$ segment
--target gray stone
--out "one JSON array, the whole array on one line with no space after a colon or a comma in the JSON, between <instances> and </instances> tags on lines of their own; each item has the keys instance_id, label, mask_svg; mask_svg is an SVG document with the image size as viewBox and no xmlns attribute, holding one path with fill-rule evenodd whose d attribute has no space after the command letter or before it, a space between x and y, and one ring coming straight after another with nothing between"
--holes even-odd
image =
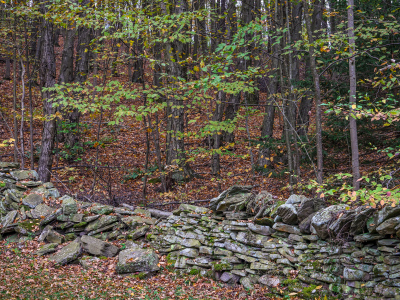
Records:
<instances>
[{"instance_id":1,"label":"gray stone","mask_svg":"<svg viewBox=\"0 0 400 300\"><path fill-rule=\"evenodd\" d=\"M137 229L128 235L128 238L131 238L132 240L136 240L146 235L150 228L150 226L146 225L143 226Z\"/></svg>"},{"instance_id":2,"label":"gray stone","mask_svg":"<svg viewBox=\"0 0 400 300\"><path fill-rule=\"evenodd\" d=\"M360 207L356 209L356 214L351 224L350 229L349 231L350 235L355 235L360 234L366 232L367 228L366 229L367 222L370 217L374 213L375 209L372 208Z\"/></svg>"},{"instance_id":3,"label":"gray stone","mask_svg":"<svg viewBox=\"0 0 400 300\"><path fill-rule=\"evenodd\" d=\"M56 220L58 216L62 214L62 208L61 208L59 209L58 209L44 218L40 223L40 226L43 227L52 222Z\"/></svg>"},{"instance_id":4,"label":"gray stone","mask_svg":"<svg viewBox=\"0 0 400 300\"><path fill-rule=\"evenodd\" d=\"M298 219L300 223L310 215L326 207L326 204L324 200L320 198L315 198L311 199L307 198L304 197L302 200L300 205L298 209L297 208L298 214Z\"/></svg>"},{"instance_id":5,"label":"gray stone","mask_svg":"<svg viewBox=\"0 0 400 300\"><path fill-rule=\"evenodd\" d=\"M38 181L38 173L34 170L16 170L18 171L14 171L10 172L10 174L15 180L20 181L25 180L29 180Z\"/></svg>"},{"instance_id":6,"label":"gray stone","mask_svg":"<svg viewBox=\"0 0 400 300\"><path fill-rule=\"evenodd\" d=\"M50 256L48 260L53 261L57 264L64 265L74 261L82 254L82 247L80 242L78 238L77 240L74 241L65 246L60 250L56 253Z\"/></svg>"},{"instance_id":7,"label":"gray stone","mask_svg":"<svg viewBox=\"0 0 400 300\"><path fill-rule=\"evenodd\" d=\"M279 206L277 210L277 215L281 217L283 222L287 224L292 225L298 224L297 211L296 207L292 204L284 204L280 206Z\"/></svg>"},{"instance_id":8,"label":"gray stone","mask_svg":"<svg viewBox=\"0 0 400 300\"><path fill-rule=\"evenodd\" d=\"M178 269L183 269L187 267L187 263L189 260L190 259L184 256L179 256L181 257L178 257L175 263L174 267Z\"/></svg>"},{"instance_id":9,"label":"gray stone","mask_svg":"<svg viewBox=\"0 0 400 300\"><path fill-rule=\"evenodd\" d=\"M179 255L191 258L195 258L199 256L199 251L197 249L191 248L187 248L182 250L179 252Z\"/></svg>"},{"instance_id":10,"label":"gray stone","mask_svg":"<svg viewBox=\"0 0 400 300\"><path fill-rule=\"evenodd\" d=\"M329 236L328 227L332 220L332 219L336 218L336 216L338 213L346 211L348 207L347 205L333 205L329 207L328 207L317 212L313 217L311 221L311 226L315 229L317 234L321 239L325 239Z\"/></svg>"},{"instance_id":11,"label":"gray stone","mask_svg":"<svg viewBox=\"0 0 400 300\"><path fill-rule=\"evenodd\" d=\"M76 201L71 197L67 195L65 195L59 199L63 202L62 203L63 214L66 215L76 214L78 209Z\"/></svg>"},{"instance_id":12,"label":"gray stone","mask_svg":"<svg viewBox=\"0 0 400 300\"><path fill-rule=\"evenodd\" d=\"M130 227L134 229L135 228L144 224L150 225L154 225L155 224L157 220L154 218L144 218L140 216L134 215L135 216L130 216L122 218L121 221L123 222Z\"/></svg>"},{"instance_id":13,"label":"gray stone","mask_svg":"<svg viewBox=\"0 0 400 300\"><path fill-rule=\"evenodd\" d=\"M16 210L9 212L2 220L1 224L3 228L10 226L14 221L16 218L18 214L18 211Z\"/></svg>"},{"instance_id":14,"label":"gray stone","mask_svg":"<svg viewBox=\"0 0 400 300\"><path fill-rule=\"evenodd\" d=\"M38 256L42 256L46 254L53 253L55 252L58 245L57 243L49 243L51 244L46 244L40 247L35 253Z\"/></svg>"},{"instance_id":15,"label":"gray stone","mask_svg":"<svg viewBox=\"0 0 400 300\"><path fill-rule=\"evenodd\" d=\"M361 242L363 243L375 241L383 238L384 236L378 234L374 234L366 233L364 234L358 235L354 237L354 240L357 242Z\"/></svg>"},{"instance_id":16,"label":"gray stone","mask_svg":"<svg viewBox=\"0 0 400 300\"><path fill-rule=\"evenodd\" d=\"M257 234L268 236L275 232L274 231L271 227L267 226L258 225L253 223L248 223L248 227L252 232L259 233Z\"/></svg>"},{"instance_id":17,"label":"gray stone","mask_svg":"<svg viewBox=\"0 0 400 300\"><path fill-rule=\"evenodd\" d=\"M300 232L307 235L311 234L311 229L316 230L313 228L311 228L311 223L312 219L316 213L313 213L309 215L309 216L302 220L300 224L299 225Z\"/></svg>"},{"instance_id":18,"label":"gray stone","mask_svg":"<svg viewBox=\"0 0 400 300\"><path fill-rule=\"evenodd\" d=\"M353 220L356 214L354 210L350 210L352 211L347 211L342 214L341 215L338 219L334 220L328 227L329 231L328 231L330 235L335 237L338 238L346 238L348 237L348 233Z\"/></svg>"},{"instance_id":19,"label":"gray stone","mask_svg":"<svg viewBox=\"0 0 400 300\"><path fill-rule=\"evenodd\" d=\"M377 232L382 235L395 234L396 232L395 228L400 222L400 216L398 216L386 220L381 223L380 224L376 229Z\"/></svg>"},{"instance_id":20,"label":"gray stone","mask_svg":"<svg viewBox=\"0 0 400 300\"><path fill-rule=\"evenodd\" d=\"M259 283L266 286L271 287L277 287L279 284L280 286L281 281L279 277L277 277L269 275L262 275L258 280Z\"/></svg>"},{"instance_id":21,"label":"gray stone","mask_svg":"<svg viewBox=\"0 0 400 300\"><path fill-rule=\"evenodd\" d=\"M395 217L400 216L400 205L394 206L396 207L392 207L389 205L387 206L386 206L378 212L376 220L376 226L378 226L385 221L391 218Z\"/></svg>"},{"instance_id":22,"label":"gray stone","mask_svg":"<svg viewBox=\"0 0 400 300\"><path fill-rule=\"evenodd\" d=\"M181 245L185 247L192 248L199 248L201 245L199 241L195 239L184 239L183 241L182 239Z\"/></svg>"},{"instance_id":23,"label":"gray stone","mask_svg":"<svg viewBox=\"0 0 400 300\"><path fill-rule=\"evenodd\" d=\"M47 234L45 240L51 243L53 243L60 244L64 242L64 237L60 234L57 232L53 230L49 230Z\"/></svg>"},{"instance_id":24,"label":"gray stone","mask_svg":"<svg viewBox=\"0 0 400 300\"><path fill-rule=\"evenodd\" d=\"M254 288L254 287L251 280L247 277L241 277L240 280L240 282L244 288L244 289L249 290L253 290Z\"/></svg>"},{"instance_id":25,"label":"gray stone","mask_svg":"<svg viewBox=\"0 0 400 300\"><path fill-rule=\"evenodd\" d=\"M296 234L301 234L299 227L285 224L283 223L275 223L273 227L275 230L289 233Z\"/></svg>"},{"instance_id":26,"label":"gray stone","mask_svg":"<svg viewBox=\"0 0 400 300\"><path fill-rule=\"evenodd\" d=\"M119 248L109 243L100 240L90 236L84 235L81 238L81 240L82 246L84 250L85 251L93 255L98 256L113 257L118 253L119 249Z\"/></svg>"},{"instance_id":27,"label":"gray stone","mask_svg":"<svg viewBox=\"0 0 400 300\"><path fill-rule=\"evenodd\" d=\"M383 246L393 246L400 243L400 240L396 239L382 239L377 241L378 245Z\"/></svg>"},{"instance_id":28,"label":"gray stone","mask_svg":"<svg viewBox=\"0 0 400 300\"><path fill-rule=\"evenodd\" d=\"M210 208L214 211L222 211L227 210L231 206L233 205L247 200L251 194L252 186L233 186L223 192L217 197L210 200Z\"/></svg>"},{"instance_id":29,"label":"gray stone","mask_svg":"<svg viewBox=\"0 0 400 300\"><path fill-rule=\"evenodd\" d=\"M118 221L118 220L117 216L108 215L104 215L94 221L90 223L86 226L85 231L90 232L88 231L97 230L106 226L114 223Z\"/></svg>"},{"instance_id":30,"label":"gray stone","mask_svg":"<svg viewBox=\"0 0 400 300\"><path fill-rule=\"evenodd\" d=\"M93 205L90 210L93 214L107 215L113 212L114 208L112 206L106 205L102 205L97 203Z\"/></svg>"},{"instance_id":31,"label":"gray stone","mask_svg":"<svg viewBox=\"0 0 400 300\"><path fill-rule=\"evenodd\" d=\"M240 277L237 275L233 274L230 272L224 272L219 279L225 283L230 284L235 284L239 281Z\"/></svg>"},{"instance_id":32,"label":"gray stone","mask_svg":"<svg viewBox=\"0 0 400 300\"><path fill-rule=\"evenodd\" d=\"M35 208L30 211L33 218L35 219L44 218L52 214L54 211L55 210L43 203L38 205Z\"/></svg>"},{"instance_id":33,"label":"gray stone","mask_svg":"<svg viewBox=\"0 0 400 300\"><path fill-rule=\"evenodd\" d=\"M124 250L120 252L118 257L119 261L116 267L116 272L120 274L139 272L154 272L159 270L158 264L159 260L158 256L153 250L149 249L144 249L130 248Z\"/></svg>"},{"instance_id":34,"label":"gray stone","mask_svg":"<svg viewBox=\"0 0 400 300\"><path fill-rule=\"evenodd\" d=\"M84 214L73 214L75 215L71 215L69 219L71 221L75 223L79 223L83 222L83 220Z\"/></svg>"},{"instance_id":35,"label":"gray stone","mask_svg":"<svg viewBox=\"0 0 400 300\"><path fill-rule=\"evenodd\" d=\"M293 194L286 200L286 204L298 204L306 200L307 199L309 199L305 196L303 195L299 195Z\"/></svg>"},{"instance_id":36,"label":"gray stone","mask_svg":"<svg viewBox=\"0 0 400 300\"><path fill-rule=\"evenodd\" d=\"M27 206L33 209L34 208L40 204L43 203L43 199L41 195L35 194L29 194L29 195L22 199L22 204Z\"/></svg>"},{"instance_id":37,"label":"gray stone","mask_svg":"<svg viewBox=\"0 0 400 300\"><path fill-rule=\"evenodd\" d=\"M38 242L42 242L45 241L46 238L48 234L53 228L53 226L49 225L47 225L42 231L38 239Z\"/></svg>"},{"instance_id":38,"label":"gray stone","mask_svg":"<svg viewBox=\"0 0 400 300\"><path fill-rule=\"evenodd\" d=\"M348 268L346 267L343 272L343 278L346 280L353 281L364 280L366 275L367 275L366 273L360 270Z\"/></svg>"}]
</instances>

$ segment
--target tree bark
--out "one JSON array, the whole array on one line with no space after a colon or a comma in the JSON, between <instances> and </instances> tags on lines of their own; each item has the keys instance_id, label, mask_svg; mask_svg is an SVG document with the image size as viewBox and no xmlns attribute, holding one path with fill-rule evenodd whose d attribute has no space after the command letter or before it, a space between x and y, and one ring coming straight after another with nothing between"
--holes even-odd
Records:
<instances>
[{"instance_id":1,"label":"tree bark","mask_svg":"<svg viewBox=\"0 0 400 300\"><path fill-rule=\"evenodd\" d=\"M347 9L348 15L348 27L349 49L349 53L350 57L349 62L350 93L349 97L350 107L350 131L351 149L352 161L353 183L353 187L356 192L359 188L361 183L357 180L360 178L359 157L358 141L357 130L357 125L356 118L353 117L354 111L356 104L356 89L357 91L356 73L355 56L352 55L355 53L355 46L354 23L354 0L348 0L348 5Z\"/></svg>"},{"instance_id":2,"label":"tree bark","mask_svg":"<svg viewBox=\"0 0 400 300\"><path fill-rule=\"evenodd\" d=\"M54 141L56 124L55 119L51 117L55 112L53 105L50 101L54 93L47 91L43 91L42 94L44 115L46 119L44 122L41 146L41 151L38 166L38 171L39 179L43 182L47 182L50 180L54 146ZM40 68L40 84L41 88L54 87L56 75L56 70L53 35L53 23L42 19L42 32ZM46 13L46 2L40 5L42 13Z\"/></svg>"},{"instance_id":3,"label":"tree bark","mask_svg":"<svg viewBox=\"0 0 400 300\"><path fill-rule=\"evenodd\" d=\"M322 185L323 179L323 159L322 136L322 124L321 101L321 93L320 86L319 75L316 68L316 62L313 43L314 43L313 33L311 27L311 22L309 13L309 9L307 0L303 0L304 8L304 13L306 25L310 47L309 49L311 70L313 75L314 87L314 93L316 105L316 136L317 158L317 171L316 178L318 183Z\"/></svg>"}]
</instances>

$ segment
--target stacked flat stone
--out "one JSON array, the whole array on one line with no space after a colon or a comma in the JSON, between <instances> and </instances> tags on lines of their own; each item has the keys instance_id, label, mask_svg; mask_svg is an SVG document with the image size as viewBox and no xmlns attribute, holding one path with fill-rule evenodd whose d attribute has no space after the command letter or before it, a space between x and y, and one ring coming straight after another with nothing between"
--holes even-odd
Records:
<instances>
[{"instance_id":1,"label":"stacked flat stone","mask_svg":"<svg viewBox=\"0 0 400 300\"><path fill-rule=\"evenodd\" d=\"M333 205L328 207L321 199L311 199L293 194L287 201L272 201L272 195L264 191L255 196L251 191L251 187L232 187L211 201L211 209L183 204L171 215L162 212L156 219L150 210L126 208L78 201L67 195L62 196L52 184L39 182L35 171L19 170L18 164L0 162L0 236L11 242L22 242L33 238L42 244L36 255L50 255L49 259L61 265L78 261L85 268L96 262L100 256L111 257L118 255L117 272L122 274L139 272L151 274L159 269L157 252L167 255L167 261L173 264L178 273L199 274L230 284L240 283L250 290L256 282L274 288L290 277L298 280L290 286L292 290L299 291L312 284L324 286L324 290L339 298L351 297L365 299L399 298L400 293L400 206L388 206L378 211L369 207L350 208L346 205ZM112 244L113 239L124 243L123 250ZM256 220L252 213L256 207ZM153 249L147 247L149 242Z\"/></svg>"}]
</instances>

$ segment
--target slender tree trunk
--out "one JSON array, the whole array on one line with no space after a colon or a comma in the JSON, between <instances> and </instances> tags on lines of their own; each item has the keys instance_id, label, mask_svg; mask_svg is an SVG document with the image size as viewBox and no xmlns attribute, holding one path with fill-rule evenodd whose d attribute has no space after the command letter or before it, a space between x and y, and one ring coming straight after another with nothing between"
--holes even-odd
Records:
<instances>
[{"instance_id":1,"label":"slender tree trunk","mask_svg":"<svg viewBox=\"0 0 400 300\"><path fill-rule=\"evenodd\" d=\"M322 184L323 180L323 159L322 136L322 124L321 101L321 94L319 76L316 66L316 62L313 43L314 43L313 33L311 29L311 22L309 13L309 9L307 0L303 0L304 8L304 13L309 42L310 46L309 50L310 60L310 64L313 76L314 84L314 88L316 107L316 136L317 158L317 173L316 175L318 184Z\"/></svg>"},{"instance_id":2,"label":"slender tree trunk","mask_svg":"<svg viewBox=\"0 0 400 300\"><path fill-rule=\"evenodd\" d=\"M43 182L49 182L51 175L51 171L53 156L55 132L56 124L55 119L51 117L55 112L53 105L50 101L54 93L47 91L42 91L43 107L45 119L42 134L41 151L38 166L38 171L39 179ZM53 34L53 25L50 21L42 20L42 27L41 55L40 64L40 84L41 88L46 88L53 87L55 83L56 71L54 47ZM42 13L46 13L46 3L40 5Z\"/></svg>"},{"instance_id":3,"label":"slender tree trunk","mask_svg":"<svg viewBox=\"0 0 400 300\"><path fill-rule=\"evenodd\" d=\"M354 113L354 109L356 105L356 72L355 57L356 56L352 57L355 52L355 46L354 23L354 0L348 0L347 13L348 11L348 27L349 49L349 53L350 57L349 62L350 93L349 97L350 107L350 128L351 150L352 160L353 182L353 187L356 192L359 188L361 183L357 180L360 178L359 157L358 141L357 130L357 124L356 119L352 116Z\"/></svg>"}]
</instances>

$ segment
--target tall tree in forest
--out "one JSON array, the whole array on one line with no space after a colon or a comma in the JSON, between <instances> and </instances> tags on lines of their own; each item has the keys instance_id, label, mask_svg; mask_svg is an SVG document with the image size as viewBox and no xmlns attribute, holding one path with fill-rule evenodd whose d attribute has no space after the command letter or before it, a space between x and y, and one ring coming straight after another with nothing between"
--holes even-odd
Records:
<instances>
[{"instance_id":1,"label":"tall tree in forest","mask_svg":"<svg viewBox=\"0 0 400 300\"><path fill-rule=\"evenodd\" d=\"M322 136L322 123L321 100L321 95L320 80L319 75L317 70L315 54L314 41L313 32L311 26L311 22L310 18L308 0L303 0L304 8L304 13L306 24L309 46L309 56L311 69L313 77L314 85L314 93L316 109L316 137L317 159L317 172L316 176L318 184L322 184L323 180L323 159Z\"/></svg>"},{"instance_id":2,"label":"tall tree in forest","mask_svg":"<svg viewBox=\"0 0 400 300\"><path fill-rule=\"evenodd\" d=\"M357 89L356 74L356 69L355 46L354 23L354 0L348 0L348 5L347 9L348 17L348 28L349 50L349 68L350 90L349 98L350 110L350 130L351 150L352 164L353 180L353 184L354 190L358 190L360 186L359 177L360 179L359 156L358 142L357 129L357 123L356 119L353 115L353 111L356 107L356 93Z\"/></svg>"},{"instance_id":3,"label":"tall tree in forest","mask_svg":"<svg viewBox=\"0 0 400 300\"><path fill-rule=\"evenodd\" d=\"M39 179L43 182L49 182L51 175L51 171L53 158L54 142L56 126L56 122L54 117L55 109L51 101L54 92L46 91L42 91L43 108L45 119L43 127L41 146L40 156L38 164L38 171ZM41 34L40 83L41 88L47 88L55 86L56 76L56 69L53 34L53 23L43 17L42 19ZM46 15L48 2L41 3L41 14Z\"/></svg>"}]
</instances>

